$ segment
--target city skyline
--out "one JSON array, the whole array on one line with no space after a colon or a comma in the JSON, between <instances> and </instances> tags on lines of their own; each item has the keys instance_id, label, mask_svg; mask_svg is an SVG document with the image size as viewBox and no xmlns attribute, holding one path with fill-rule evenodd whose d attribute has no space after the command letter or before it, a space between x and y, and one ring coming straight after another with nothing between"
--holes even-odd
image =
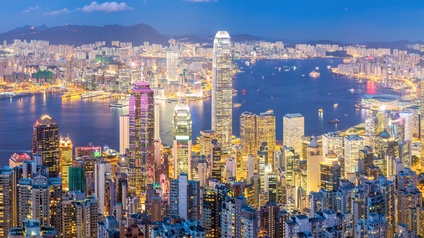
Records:
<instances>
[{"instance_id":1,"label":"city skyline","mask_svg":"<svg viewBox=\"0 0 424 238\"><path fill-rule=\"evenodd\" d=\"M219 30L226 30L235 34L249 34L265 38L273 38L295 40L321 40L325 39L346 42L412 40L424 40L424 35L420 30L420 26L424 21L424 2L409 2L387 1L383 4L376 2L357 1L353 2L327 1L325 3L306 0L300 2L294 1L253 1L241 3L234 0L229 1L209 0L178 0L166 1L162 0L126 1L70 1L48 2L37 0L29 2L21 0L17 1L5 0L0 12L4 18L11 19L6 23L0 24L0 32L5 32L26 25L38 26L44 24L51 26L55 26L68 24L93 25L101 26L111 24L133 25L141 22L150 25L165 35L195 35L208 36Z\"/></svg>"}]
</instances>

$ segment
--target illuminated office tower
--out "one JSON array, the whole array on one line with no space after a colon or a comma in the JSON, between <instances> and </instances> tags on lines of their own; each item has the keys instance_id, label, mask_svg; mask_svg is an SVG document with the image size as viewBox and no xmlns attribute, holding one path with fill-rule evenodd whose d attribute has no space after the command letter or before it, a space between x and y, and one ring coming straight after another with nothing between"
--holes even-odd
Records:
<instances>
[{"instance_id":1,"label":"illuminated office tower","mask_svg":"<svg viewBox=\"0 0 424 238\"><path fill-rule=\"evenodd\" d=\"M328 154L331 149L335 154L339 156L343 155L343 138L339 133L335 132L331 132L322 135L322 154L324 155Z\"/></svg>"},{"instance_id":2,"label":"illuminated office tower","mask_svg":"<svg viewBox=\"0 0 424 238\"><path fill-rule=\"evenodd\" d=\"M294 182L295 177L295 170L298 166L300 160L300 156L296 153L292 147L288 147L284 146L282 150L283 154L284 166L285 170L286 184L294 187L295 181Z\"/></svg>"},{"instance_id":3,"label":"illuminated office tower","mask_svg":"<svg viewBox=\"0 0 424 238\"><path fill-rule=\"evenodd\" d=\"M243 112L240 116L240 136L241 144L243 148L243 152L246 154L251 154L255 155L257 152L258 147L257 144L256 118L256 114L251 113L246 111L247 112Z\"/></svg>"},{"instance_id":4,"label":"illuminated office tower","mask_svg":"<svg viewBox=\"0 0 424 238\"><path fill-rule=\"evenodd\" d=\"M125 150L129 148L130 133L129 126L129 115L121 115L119 121L119 133L120 149L119 153L121 154L125 154Z\"/></svg>"},{"instance_id":5,"label":"illuminated office tower","mask_svg":"<svg viewBox=\"0 0 424 238\"><path fill-rule=\"evenodd\" d=\"M68 176L69 171L69 167L72 166L73 152L73 146L72 141L68 138L70 137L61 137L60 140L59 148L60 168L62 179L62 188L67 191L68 191L69 187Z\"/></svg>"},{"instance_id":6,"label":"illuminated office tower","mask_svg":"<svg viewBox=\"0 0 424 238\"><path fill-rule=\"evenodd\" d=\"M288 147L292 147L296 153L300 155L303 154L302 151L303 146L302 145L302 138L304 135L304 117L299 113L289 113L284 116L283 121L283 145Z\"/></svg>"},{"instance_id":7,"label":"illuminated office tower","mask_svg":"<svg viewBox=\"0 0 424 238\"><path fill-rule=\"evenodd\" d=\"M14 206L17 206L17 204L13 204L12 191L13 174L13 170L9 168L5 167L4 169L0 168L0 225L0 237L7 237L9 230L12 226L12 210Z\"/></svg>"},{"instance_id":8,"label":"illuminated office tower","mask_svg":"<svg viewBox=\"0 0 424 238\"><path fill-rule=\"evenodd\" d=\"M153 174L151 170L153 166L154 140L154 93L146 82L136 82L135 86L131 91L129 110L130 147L130 156L129 164L132 176L129 176L129 185L132 191L136 196L140 196L141 192L145 192L147 184L151 183L153 176L148 176Z\"/></svg>"},{"instance_id":9,"label":"illuminated office tower","mask_svg":"<svg viewBox=\"0 0 424 238\"><path fill-rule=\"evenodd\" d=\"M272 170L273 169L275 168L274 159L274 155L276 140L276 119L273 110L268 110L267 112L261 113L257 116L257 132L256 130L257 138L257 144L260 145L264 142L266 142L268 149L268 158L266 162L267 164L271 165Z\"/></svg>"},{"instance_id":10,"label":"illuminated office tower","mask_svg":"<svg viewBox=\"0 0 424 238\"><path fill-rule=\"evenodd\" d=\"M178 82L178 78L179 74L178 69L178 58L179 60L178 52L177 52L170 50L166 52L166 67L167 73L166 75L168 82Z\"/></svg>"},{"instance_id":11,"label":"illuminated office tower","mask_svg":"<svg viewBox=\"0 0 424 238\"><path fill-rule=\"evenodd\" d=\"M223 165L222 167L221 156L222 154L221 147L217 140L212 140L211 143L211 174L211 178L215 179L220 182L222 182L222 170L221 172Z\"/></svg>"},{"instance_id":12,"label":"illuminated office tower","mask_svg":"<svg viewBox=\"0 0 424 238\"><path fill-rule=\"evenodd\" d=\"M319 167L319 163L323 161L323 156L321 153L321 149L315 137L313 137L310 143L307 148L307 159L306 157L307 163L307 194L308 194L312 191L318 191L319 183L319 177L320 175L318 170L316 169Z\"/></svg>"},{"instance_id":13,"label":"illuminated office tower","mask_svg":"<svg viewBox=\"0 0 424 238\"><path fill-rule=\"evenodd\" d=\"M107 198L106 192L108 179L110 179L112 175L111 172L111 166L109 162L104 161L100 161L95 163L94 175L94 179L95 193L98 200L98 205L99 209L98 212L106 216L109 215L107 212L106 200Z\"/></svg>"},{"instance_id":14,"label":"illuminated office tower","mask_svg":"<svg viewBox=\"0 0 424 238\"><path fill-rule=\"evenodd\" d=\"M210 156L211 150L211 141L218 138L218 133L214 131L210 130L201 130L200 133L200 137L198 138L198 142L200 146L200 155L205 155L206 159L207 158Z\"/></svg>"},{"instance_id":15,"label":"illuminated office tower","mask_svg":"<svg viewBox=\"0 0 424 238\"><path fill-rule=\"evenodd\" d=\"M177 176L183 172L188 174L188 179L191 179L191 155L192 133L192 122L191 117L190 110L187 104L177 104L174 109L173 132L173 145L174 167L174 175Z\"/></svg>"},{"instance_id":16,"label":"illuminated office tower","mask_svg":"<svg viewBox=\"0 0 424 238\"><path fill-rule=\"evenodd\" d=\"M230 37L226 31L219 31L216 35L214 40L213 49L212 81L212 129L218 133L218 141L222 149L222 153L231 153L232 125L232 57Z\"/></svg>"},{"instance_id":17,"label":"illuminated office tower","mask_svg":"<svg viewBox=\"0 0 424 238\"><path fill-rule=\"evenodd\" d=\"M36 121L33 127L32 152L34 154L41 154L42 158L42 165L49 168L49 177L58 177L60 172L59 149L59 137L58 126L54 119L47 115L43 115Z\"/></svg>"},{"instance_id":18,"label":"illuminated office tower","mask_svg":"<svg viewBox=\"0 0 424 238\"><path fill-rule=\"evenodd\" d=\"M357 135L349 135L344 138L344 145L345 151L344 149L345 169L345 174L357 172L358 170L358 165L359 151L363 149L364 147L364 139L361 137Z\"/></svg>"},{"instance_id":19,"label":"illuminated office tower","mask_svg":"<svg viewBox=\"0 0 424 238\"><path fill-rule=\"evenodd\" d=\"M334 191L338 189L339 183L342 176L342 171L337 161L330 162L328 161L323 161L325 162L320 162L319 167L320 168L319 173L319 188L323 188L327 191ZM332 152L331 150L330 153Z\"/></svg>"}]
</instances>

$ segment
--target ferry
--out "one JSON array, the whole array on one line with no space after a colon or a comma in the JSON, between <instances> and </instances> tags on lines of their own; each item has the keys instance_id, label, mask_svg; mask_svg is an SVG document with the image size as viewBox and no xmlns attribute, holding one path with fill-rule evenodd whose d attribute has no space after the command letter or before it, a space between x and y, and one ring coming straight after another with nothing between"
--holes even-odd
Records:
<instances>
[{"instance_id":1,"label":"ferry","mask_svg":"<svg viewBox=\"0 0 424 238\"><path fill-rule=\"evenodd\" d=\"M327 122L330 124L337 124L341 121L337 119L332 119L334 120L328 120Z\"/></svg>"},{"instance_id":2,"label":"ferry","mask_svg":"<svg viewBox=\"0 0 424 238\"><path fill-rule=\"evenodd\" d=\"M129 100L119 100L115 103L113 103L109 104L109 107L114 108L121 108L129 106Z\"/></svg>"},{"instance_id":3,"label":"ferry","mask_svg":"<svg viewBox=\"0 0 424 238\"><path fill-rule=\"evenodd\" d=\"M313 71L309 73L309 76L313 78L317 78L320 77L320 73L316 71Z\"/></svg>"},{"instance_id":4,"label":"ferry","mask_svg":"<svg viewBox=\"0 0 424 238\"><path fill-rule=\"evenodd\" d=\"M235 103L234 102L233 107L237 108L241 106L243 104L239 103Z\"/></svg>"},{"instance_id":5,"label":"ferry","mask_svg":"<svg viewBox=\"0 0 424 238\"><path fill-rule=\"evenodd\" d=\"M319 108L318 111L319 114L322 114L323 112L323 108Z\"/></svg>"}]
</instances>

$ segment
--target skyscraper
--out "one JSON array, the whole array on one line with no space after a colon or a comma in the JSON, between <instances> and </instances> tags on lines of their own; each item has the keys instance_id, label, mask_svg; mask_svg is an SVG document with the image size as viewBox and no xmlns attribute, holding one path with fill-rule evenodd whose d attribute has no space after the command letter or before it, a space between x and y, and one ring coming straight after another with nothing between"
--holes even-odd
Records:
<instances>
[{"instance_id":1,"label":"skyscraper","mask_svg":"<svg viewBox=\"0 0 424 238\"><path fill-rule=\"evenodd\" d=\"M273 110L268 110L267 112L261 113L257 116L257 143L258 147L265 142L266 142L268 149L268 158L266 162L267 164L271 165L272 170L273 169L275 168L274 161L274 154L276 142L276 119Z\"/></svg>"},{"instance_id":2,"label":"skyscraper","mask_svg":"<svg viewBox=\"0 0 424 238\"><path fill-rule=\"evenodd\" d=\"M243 112L240 116L240 136L241 144L243 147L243 152L246 154L251 154L255 155L257 152L257 143L256 138L257 140L256 129L256 115L250 112L245 111L247 112Z\"/></svg>"},{"instance_id":3,"label":"skyscraper","mask_svg":"<svg viewBox=\"0 0 424 238\"><path fill-rule=\"evenodd\" d=\"M173 132L173 145L174 167L174 173L175 177L183 172L188 174L188 179L191 179L191 163L192 125L190 110L187 104L177 104L174 109Z\"/></svg>"},{"instance_id":4,"label":"skyscraper","mask_svg":"<svg viewBox=\"0 0 424 238\"><path fill-rule=\"evenodd\" d=\"M73 151L73 146L72 141L68 138L70 137L61 137L60 140L59 150L60 166L60 170L62 178L62 188L67 191L69 188L69 182L68 177L69 167L72 166Z\"/></svg>"},{"instance_id":5,"label":"skyscraper","mask_svg":"<svg viewBox=\"0 0 424 238\"><path fill-rule=\"evenodd\" d=\"M49 177L58 177L60 172L59 149L59 137L58 126L54 119L47 115L43 115L36 121L33 127L32 152L34 154L40 154L42 157L42 165L49 168Z\"/></svg>"},{"instance_id":6,"label":"skyscraper","mask_svg":"<svg viewBox=\"0 0 424 238\"><path fill-rule=\"evenodd\" d=\"M121 154L125 154L125 150L129 148L129 142L130 138L129 133L129 115L122 115L120 116L119 127L119 134L120 148L119 153Z\"/></svg>"},{"instance_id":7,"label":"skyscraper","mask_svg":"<svg viewBox=\"0 0 424 238\"><path fill-rule=\"evenodd\" d=\"M284 146L291 147L295 150L294 151L300 155L302 155L302 136L304 136L304 116L299 113L289 113L284 116L283 121L283 142Z\"/></svg>"},{"instance_id":8,"label":"skyscraper","mask_svg":"<svg viewBox=\"0 0 424 238\"><path fill-rule=\"evenodd\" d=\"M12 193L12 188L13 174L10 168L5 167L4 169L0 168L0 195L1 193L0 200L0 237L7 237L8 232L12 225L12 212L13 206L15 206L18 204L13 204Z\"/></svg>"},{"instance_id":9,"label":"skyscraper","mask_svg":"<svg viewBox=\"0 0 424 238\"><path fill-rule=\"evenodd\" d=\"M214 39L213 50L212 81L212 130L217 131L218 135L218 141L221 146L223 153L229 153L231 150L232 124L232 57L230 35L225 31L218 31Z\"/></svg>"},{"instance_id":10,"label":"skyscraper","mask_svg":"<svg viewBox=\"0 0 424 238\"><path fill-rule=\"evenodd\" d=\"M131 190L138 196L141 192L146 190L146 184L151 183L152 177L152 171L154 147L154 94L147 82L136 82L135 87L131 90L131 94L129 110L130 148L130 158L129 165L133 175L128 177L131 179L129 181Z\"/></svg>"},{"instance_id":11,"label":"skyscraper","mask_svg":"<svg viewBox=\"0 0 424 238\"><path fill-rule=\"evenodd\" d=\"M170 50L166 52L166 60L167 80L170 82L177 82L179 73L178 70L178 52L177 52Z\"/></svg>"},{"instance_id":12,"label":"skyscraper","mask_svg":"<svg viewBox=\"0 0 424 238\"><path fill-rule=\"evenodd\" d=\"M345 174L350 173L357 172L358 170L358 160L359 150L363 149L364 147L364 139L361 137L357 135L349 135L344 138L344 144L345 150L344 148L345 168Z\"/></svg>"},{"instance_id":13,"label":"skyscraper","mask_svg":"<svg viewBox=\"0 0 424 238\"><path fill-rule=\"evenodd\" d=\"M424 104L424 78L421 78L419 84L419 98L421 103L420 112L420 121L419 127L420 129L420 133L421 155L420 157L421 161L421 167L423 167L424 165Z\"/></svg>"}]
</instances>

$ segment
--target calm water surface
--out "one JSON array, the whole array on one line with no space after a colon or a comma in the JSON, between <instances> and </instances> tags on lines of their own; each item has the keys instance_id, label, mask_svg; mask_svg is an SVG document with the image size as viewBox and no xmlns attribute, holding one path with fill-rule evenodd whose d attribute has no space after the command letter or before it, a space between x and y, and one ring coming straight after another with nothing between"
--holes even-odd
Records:
<instances>
[{"instance_id":1,"label":"calm water surface","mask_svg":"<svg viewBox=\"0 0 424 238\"><path fill-rule=\"evenodd\" d=\"M310 135L319 135L329 131L342 130L362 122L366 116L367 110L357 110L353 105L360 100L360 94L387 93L387 90L377 88L373 83L359 84L350 79L333 76L327 66L335 67L343 61L340 59L309 59L305 60L272 60L258 61L255 65L247 66L241 61L237 62L244 72L237 74L233 81L233 88L239 91L233 98L233 104L240 103L240 107L234 107L233 114L233 134L239 136L239 115L246 110L257 114L272 108L277 118L277 139L282 139L282 119L285 114L298 112L305 116L305 134ZM110 100L102 100L62 99L59 94L48 94L17 98L0 100L0 166L6 165L11 154L18 151L28 151L30 148L33 124L43 114L50 114L59 125L59 130L62 135L69 134L75 146L82 146L92 142L96 145L106 145L119 151L119 114L127 114L127 109L115 109L109 108ZM193 121L193 137L197 138L200 130L211 129L211 99L201 101L189 102ZM160 101L161 125L161 138L165 144L171 144L172 115L175 104ZM315 67L319 67L320 77L313 79L308 75ZM328 124L327 120L336 119L342 121L337 125ZM322 117L318 116L318 108L323 108L324 112ZM349 92L351 88L355 89L354 93ZM338 108L334 107L334 103L338 103ZM241 90L247 90L244 95Z\"/></svg>"}]
</instances>

